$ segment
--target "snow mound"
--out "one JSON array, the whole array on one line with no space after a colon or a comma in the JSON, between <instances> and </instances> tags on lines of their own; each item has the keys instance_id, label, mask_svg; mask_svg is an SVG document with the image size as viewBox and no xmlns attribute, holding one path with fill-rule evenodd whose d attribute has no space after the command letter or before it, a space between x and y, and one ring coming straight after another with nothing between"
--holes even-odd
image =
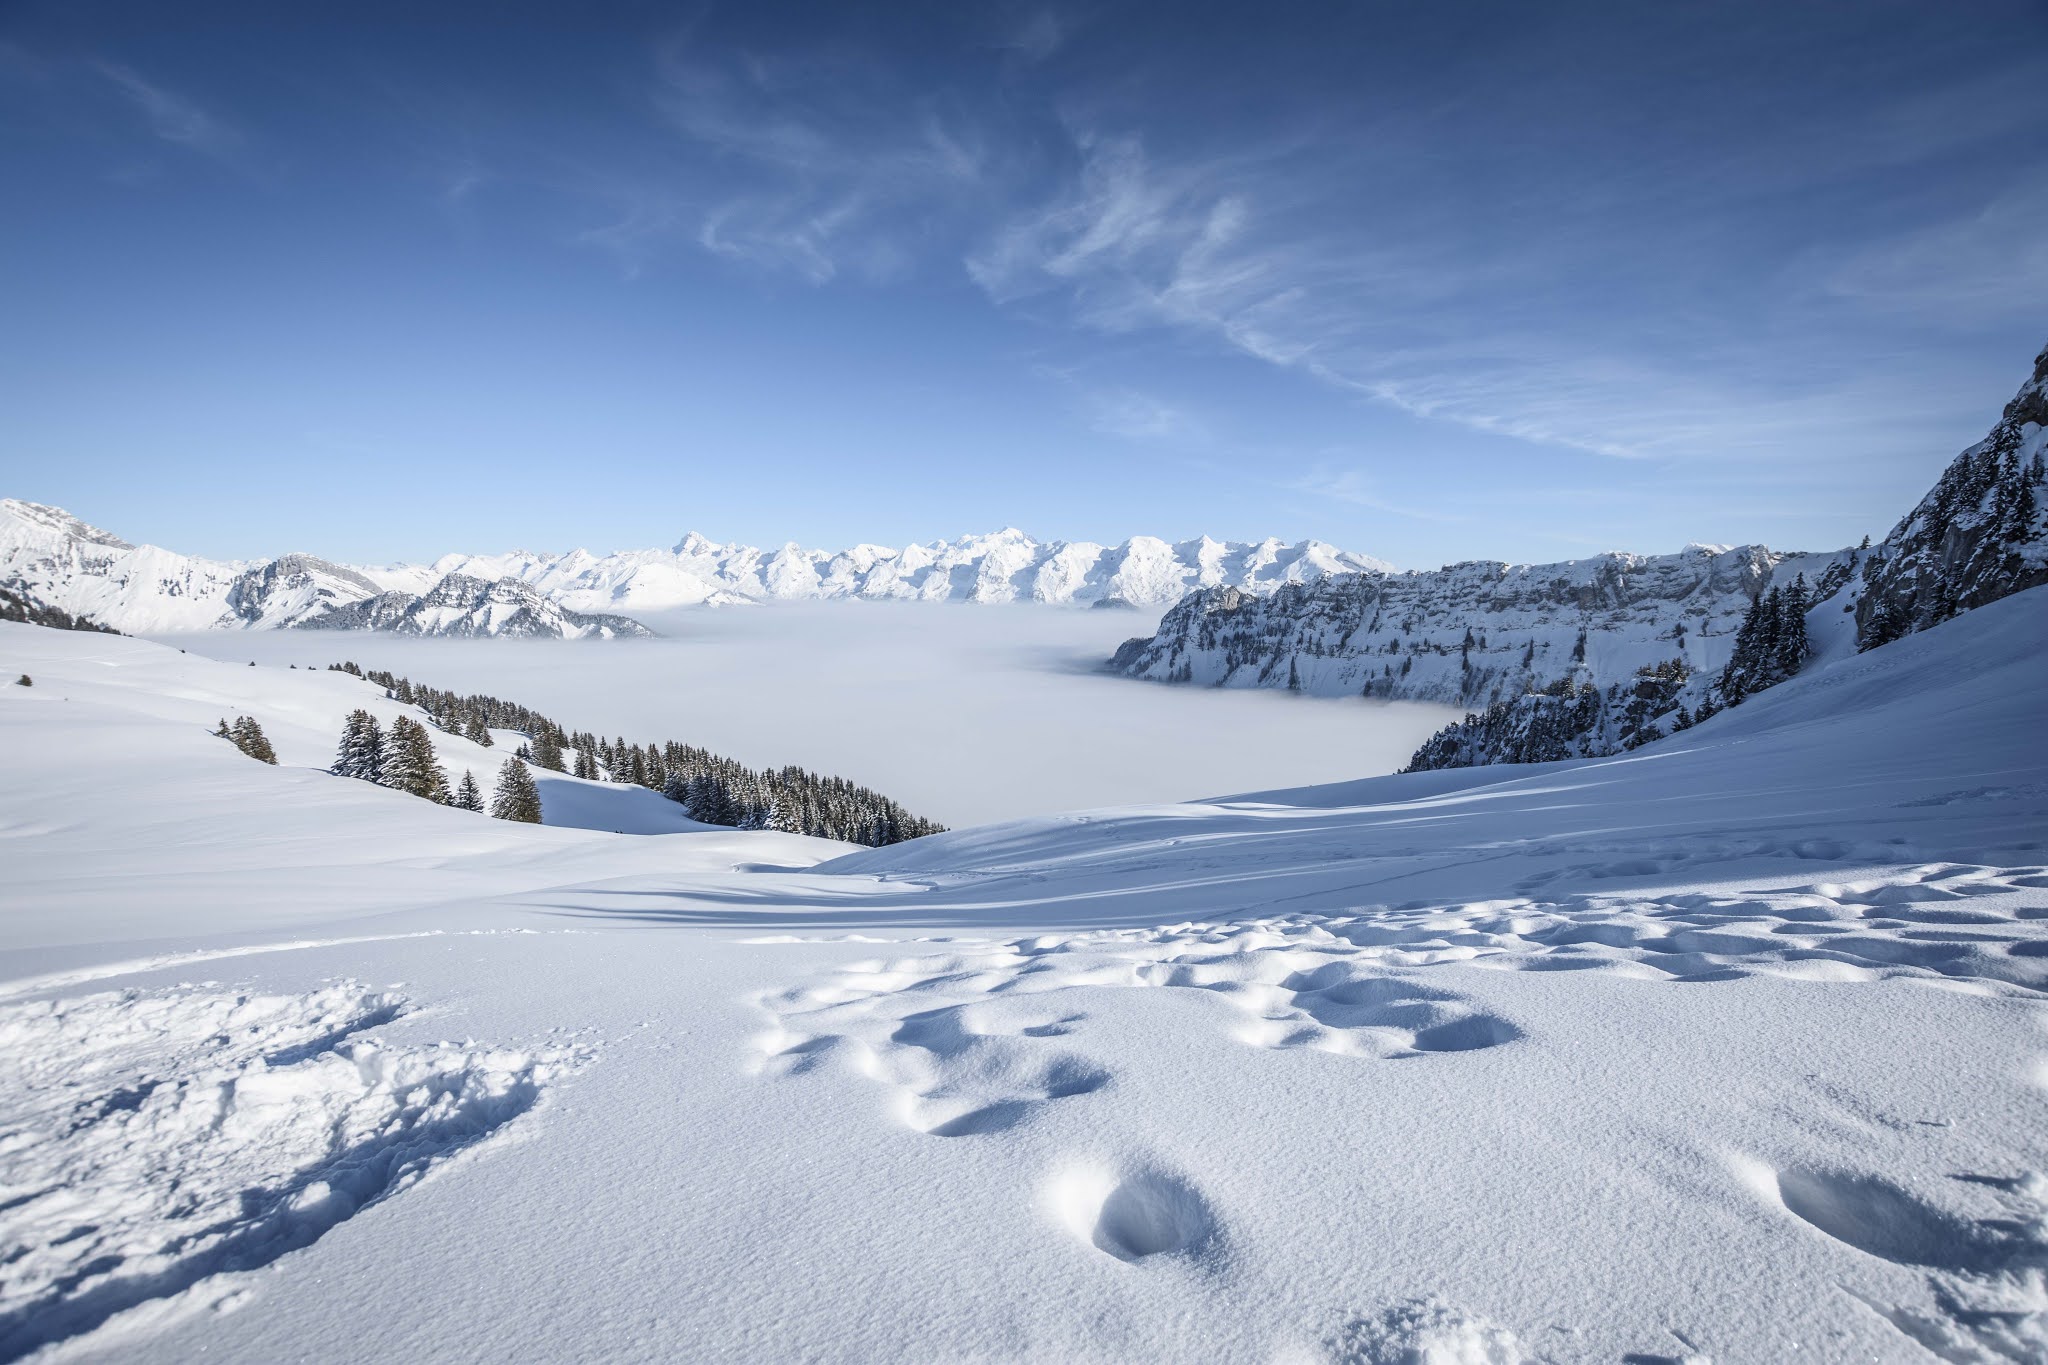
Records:
<instances>
[{"instance_id":1,"label":"snow mound","mask_svg":"<svg viewBox=\"0 0 2048 1365\"><path fill-rule=\"evenodd\" d=\"M401 1015L403 998L345 982L298 995L252 995L210 986L115 992L0 1006L0 1149L8 1158L0 1195L0 1356L9 1358L86 1333L139 1306L182 1297L205 1281L205 1300L220 1305L235 1289L215 1277L255 1269L315 1240L365 1207L413 1185L437 1165L517 1119L578 1057L568 1050L521 1051L450 1043L395 1048L360 1035Z\"/></svg>"},{"instance_id":2,"label":"snow mound","mask_svg":"<svg viewBox=\"0 0 2048 1365\"><path fill-rule=\"evenodd\" d=\"M1537 1358L1525 1352L1514 1333L1434 1298L1423 1298L1396 1306L1374 1317L1354 1321L1341 1330L1330 1344L1332 1365L1533 1365Z\"/></svg>"}]
</instances>

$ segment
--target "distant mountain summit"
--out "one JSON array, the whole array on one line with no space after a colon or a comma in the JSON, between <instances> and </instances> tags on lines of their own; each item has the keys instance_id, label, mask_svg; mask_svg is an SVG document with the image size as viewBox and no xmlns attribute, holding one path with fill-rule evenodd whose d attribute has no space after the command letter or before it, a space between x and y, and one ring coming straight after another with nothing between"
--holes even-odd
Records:
<instances>
[{"instance_id":1,"label":"distant mountain summit","mask_svg":"<svg viewBox=\"0 0 2048 1365\"><path fill-rule=\"evenodd\" d=\"M214 561L130 543L51 506L0 498L0 582L14 582L37 600L135 634L227 628L369 629L428 635L622 636L651 633L625 613L773 601L856 599L1122 607L1158 612L1196 588L1228 587L1254 596L1339 575L1391 570L1385 562L1315 541L1221 542L1206 537L1177 543L1141 536L1110 546L1086 542L1041 542L1016 529L895 549L866 543L839 551L720 544L692 531L672 548L614 552L449 554L428 565L350 566L299 553L268 561Z\"/></svg>"},{"instance_id":2,"label":"distant mountain summit","mask_svg":"<svg viewBox=\"0 0 2048 1365\"><path fill-rule=\"evenodd\" d=\"M518 580L481 581L462 574L423 575L408 569L362 569L299 553L260 563L209 560L128 542L51 506L0 498L0 581L37 603L131 633L162 633L217 628L302 628L359 629L432 636L496 635L570 639L649 635L647 628L622 616L571 612Z\"/></svg>"}]
</instances>

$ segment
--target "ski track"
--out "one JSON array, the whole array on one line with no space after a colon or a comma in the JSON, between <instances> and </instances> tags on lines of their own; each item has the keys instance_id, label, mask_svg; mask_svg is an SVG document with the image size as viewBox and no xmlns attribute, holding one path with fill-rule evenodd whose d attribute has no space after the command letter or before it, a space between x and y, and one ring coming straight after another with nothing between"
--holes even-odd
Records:
<instances>
[{"instance_id":1,"label":"ski track","mask_svg":"<svg viewBox=\"0 0 2048 1365\"><path fill-rule=\"evenodd\" d=\"M235 1277L309 1244L370 1204L401 1190L533 1107L544 1085L585 1058L578 1049L517 1050L462 1043L393 1047L362 1035L407 1013L404 997L345 981L300 994L254 994L209 985L121 991L0 1005L0 1360L11 1360L114 1324L123 1315L152 1321L207 1303L230 1307L241 1292Z\"/></svg>"},{"instance_id":2,"label":"ski track","mask_svg":"<svg viewBox=\"0 0 2048 1365\"><path fill-rule=\"evenodd\" d=\"M1926 863L1785 887L1676 894L1590 892L1555 901L1508 899L950 944L946 952L852 962L808 982L752 998L774 1022L755 1042L750 1069L767 1078L798 1077L833 1065L888 1086L900 1121L937 1139L984 1138L1024 1127L1046 1106L1078 1102L1116 1079L1081 1048L1090 991L1160 988L1211 992L1237 1008L1226 1032L1240 1046L1317 1049L1368 1064L1430 1058L1454 1066L1458 1054L1514 1044L1523 1028L1426 977L1441 963L1498 971L1597 971L1668 983L1723 983L1758 974L1814 983L1914 977L1950 990L2048 998L2048 957L2034 922L2048 918L2048 868ZM1871 1310L1938 1359L1959 1362L2048 1360L2048 1175L1954 1177L1998 1192L2000 1216L1967 1220L1874 1171L1773 1168L1752 1160L1741 1170L1760 1202L1859 1252L1926 1271L1937 1311L1866 1301ZM1212 1216L1198 1177L1134 1158L1117 1169L1069 1172L1054 1178L1051 1203L1073 1234L1119 1262L1176 1259L1197 1267L1216 1261L1229 1232ZM1507 1330L1436 1300L1417 1300L1353 1319L1322 1343L1332 1361L1541 1362ZM1640 877L1660 869L1631 863L1572 869L1580 877ZM1638 1362L1703 1361L1690 1347L1676 1355L1631 1355Z\"/></svg>"},{"instance_id":3,"label":"ski track","mask_svg":"<svg viewBox=\"0 0 2048 1365\"><path fill-rule=\"evenodd\" d=\"M426 930L400 934L293 940L164 954L146 958L130 959L0 983L0 1001L17 999L23 996L61 990L119 977L248 956L434 937L491 936L505 934L536 934L544 931L527 928L498 928L470 930ZM547 932L570 933L575 930L555 930Z\"/></svg>"}]
</instances>

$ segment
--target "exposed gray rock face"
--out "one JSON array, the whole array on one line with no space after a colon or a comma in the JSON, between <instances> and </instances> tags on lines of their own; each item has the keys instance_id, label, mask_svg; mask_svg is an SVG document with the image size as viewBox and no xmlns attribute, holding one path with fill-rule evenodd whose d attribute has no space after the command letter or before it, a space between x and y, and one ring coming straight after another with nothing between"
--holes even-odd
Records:
<instances>
[{"instance_id":1,"label":"exposed gray rock face","mask_svg":"<svg viewBox=\"0 0 2048 1365\"><path fill-rule=\"evenodd\" d=\"M1988 436L1957 456L1918 505L1891 532L1868 560L1856 613L1860 643L1867 649L2048 580L2048 510L2042 495L2044 445L2048 445L2048 347L2036 358L2032 376L2008 405Z\"/></svg>"},{"instance_id":2,"label":"exposed gray rock face","mask_svg":"<svg viewBox=\"0 0 2048 1365\"><path fill-rule=\"evenodd\" d=\"M1718 672L1727 659L1734 633L1755 594L1775 578L1815 577L1848 555L1781 555L1761 546L1693 546L1674 555L1642 556L1614 553L1544 566L1470 561L1427 572L1357 574L1282 589L1264 598L1226 587L1191 594L1164 615L1156 635L1127 642L1112 659L1112 668L1135 677L1233 687L1283 687L1310 693L1480 704L1539 690L1561 678L1602 685L1676 658L1694 673Z\"/></svg>"},{"instance_id":3,"label":"exposed gray rock face","mask_svg":"<svg viewBox=\"0 0 2048 1365\"><path fill-rule=\"evenodd\" d=\"M1165 615L1155 636L1126 642L1110 662L1120 673L1157 680L1461 703L1479 708L1420 748L1411 769L1545 761L1616 753L1666 735L1793 673L1810 654L1867 649L2048 580L2048 507L2043 507L2043 452L2048 443L2048 348L1989 436L1955 458L1920 504L1876 547L1823 554L1780 554L1763 547L1692 547L1674 556L1608 555L1540 567L1468 562L1421 574L1364 573L1281 589L1263 600L1224 587L1190 594ZM1763 635L1738 655L1744 622Z\"/></svg>"},{"instance_id":4,"label":"exposed gray rock face","mask_svg":"<svg viewBox=\"0 0 2048 1365\"><path fill-rule=\"evenodd\" d=\"M239 622L254 626L287 626L379 594L383 589L359 572L310 555L290 554L245 572L229 586L225 609Z\"/></svg>"},{"instance_id":5,"label":"exposed gray rock face","mask_svg":"<svg viewBox=\"0 0 2048 1365\"><path fill-rule=\"evenodd\" d=\"M654 632L622 616L583 614L566 610L514 578L489 581L451 573L424 594L384 593L296 622L300 629L370 630L405 635L465 638L483 636L574 639L649 636Z\"/></svg>"}]
</instances>

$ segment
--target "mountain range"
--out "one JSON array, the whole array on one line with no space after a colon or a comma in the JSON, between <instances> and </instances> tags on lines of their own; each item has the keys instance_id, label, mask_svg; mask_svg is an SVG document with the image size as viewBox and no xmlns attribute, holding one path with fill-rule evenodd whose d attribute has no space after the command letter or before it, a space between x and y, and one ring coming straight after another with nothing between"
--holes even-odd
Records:
<instances>
[{"instance_id":1,"label":"mountain range","mask_svg":"<svg viewBox=\"0 0 2048 1365\"><path fill-rule=\"evenodd\" d=\"M1223 587L1192 593L1165 614L1155 635L1128 641L1112 659L1112 668L1134 678L1214 686L1284 688L1313 694L1435 701L1472 706L1476 712L1416 755L1419 767L1550 760L1613 753L1667 733L1743 696L1723 687L1731 660L1761 649L1752 615L1764 599L1801 618L1770 633L1798 643L1774 661L1763 686L1791 672L1881 644L2048 580L2048 498L2042 494L2044 448L2048 448L2048 348L1985 439L1954 456L1931 490L1879 544L1821 553L1784 553L1761 546L1692 546L1669 556L1614 554L1544 565L1468 562L1416 573L1369 571L1254 597Z\"/></svg>"},{"instance_id":2,"label":"mountain range","mask_svg":"<svg viewBox=\"0 0 2048 1365\"><path fill-rule=\"evenodd\" d=\"M427 565L354 566L296 553L268 561L216 561L130 543L55 507L0 498L0 577L46 604L135 634L225 628L345 628L437 635L617 636L652 633L620 613L783 600L857 599L1072 605L1160 610L1194 589L1223 585L1254 594L1343 574L1391 569L1382 561L1315 541L1235 543L1202 538L1175 543L1141 535L1117 545L1036 540L1016 529L896 549L866 544L839 551L718 544L692 532L670 550L446 555Z\"/></svg>"}]
</instances>

